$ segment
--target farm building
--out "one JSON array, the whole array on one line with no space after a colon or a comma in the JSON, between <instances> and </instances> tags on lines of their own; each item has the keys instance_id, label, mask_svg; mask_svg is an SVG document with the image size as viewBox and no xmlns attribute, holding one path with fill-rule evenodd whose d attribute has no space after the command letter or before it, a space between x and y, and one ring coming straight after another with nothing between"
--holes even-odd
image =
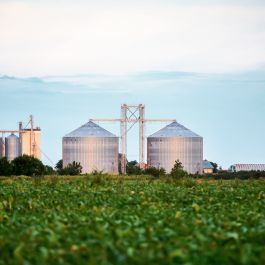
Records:
<instances>
[{"instance_id":1,"label":"farm building","mask_svg":"<svg viewBox=\"0 0 265 265\"><path fill-rule=\"evenodd\" d=\"M203 173L206 174L212 174L214 170L214 168L212 164L207 160L203 160Z\"/></svg>"},{"instance_id":2,"label":"farm building","mask_svg":"<svg viewBox=\"0 0 265 265\"><path fill-rule=\"evenodd\" d=\"M235 164L230 167L230 168L232 172L247 171L265 171L265 164Z\"/></svg>"}]
</instances>

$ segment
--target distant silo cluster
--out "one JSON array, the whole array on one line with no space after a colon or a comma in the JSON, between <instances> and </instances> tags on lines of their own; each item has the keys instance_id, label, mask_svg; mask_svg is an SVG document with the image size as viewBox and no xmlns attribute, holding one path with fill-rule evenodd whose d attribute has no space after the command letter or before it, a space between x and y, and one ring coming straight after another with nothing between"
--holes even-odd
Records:
<instances>
[{"instance_id":1,"label":"distant silo cluster","mask_svg":"<svg viewBox=\"0 0 265 265\"><path fill-rule=\"evenodd\" d=\"M30 120L28 124L30 124L32 128L23 128L22 124L20 121L18 130L0 130L3 136L0 139L0 157L6 157L10 161L17 157L21 155L26 155L33 156L36 158L41 159L41 151L40 147L41 141L41 131L39 127L33 127L33 118L34 117L30 116ZM5 133L11 133L9 136L5 137Z\"/></svg>"},{"instance_id":2,"label":"distant silo cluster","mask_svg":"<svg viewBox=\"0 0 265 265\"><path fill-rule=\"evenodd\" d=\"M62 140L63 166L64 168L75 161L81 164L83 173L90 173L95 170L115 174L117 174L120 168L122 174L126 174L127 152L127 133L137 122L139 125L139 167L142 168L150 167L163 168L169 173L178 159L181 162L185 170L190 174L202 173L203 169L203 138L180 124L174 119L146 119L144 113L144 104L134 105L121 104L121 117L117 119L104 118L98 119L90 119L90 121L72 132L64 136ZM147 139L147 163L145 163L146 137L145 139L145 125L149 122L172 122L168 126L151 135ZM121 131L120 140L121 146L119 155L119 137L102 128L94 122L119 122ZM132 125L128 126L129 122Z\"/></svg>"},{"instance_id":3,"label":"distant silo cluster","mask_svg":"<svg viewBox=\"0 0 265 265\"><path fill-rule=\"evenodd\" d=\"M64 136L62 140L63 162L63 167L65 167L70 163L74 161L80 163L82 167L82 173L90 173L94 171L101 171L113 174L118 174L118 162L119 142L119 138L113 134L101 127L91 121L90 121L79 128Z\"/></svg>"},{"instance_id":4,"label":"distant silo cluster","mask_svg":"<svg viewBox=\"0 0 265 265\"><path fill-rule=\"evenodd\" d=\"M186 128L182 125L176 122L173 122L164 128L155 133L151 135L147 138L147 162L148 166L159 168L163 168L169 173L173 167L176 160L180 161L187 172L192 174L197 173L202 173L203 149L203 138Z\"/></svg>"}]
</instances>

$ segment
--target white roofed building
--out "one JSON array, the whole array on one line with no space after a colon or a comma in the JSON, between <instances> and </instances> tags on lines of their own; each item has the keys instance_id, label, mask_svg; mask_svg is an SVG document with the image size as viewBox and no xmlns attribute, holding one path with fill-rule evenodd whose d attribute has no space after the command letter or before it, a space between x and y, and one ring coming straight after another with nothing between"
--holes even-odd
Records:
<instances>
[{"instance_id":1,"label":"white roofed building","mask_svg":"<svg viewBox=\"0 0 265 265\"><path fill-rule=\"evenodd\" d=\"M245 171L265 171L265 164L235 164L230 167L232 169L230 170L234 172Z\"/></svg>"}]
</instances>

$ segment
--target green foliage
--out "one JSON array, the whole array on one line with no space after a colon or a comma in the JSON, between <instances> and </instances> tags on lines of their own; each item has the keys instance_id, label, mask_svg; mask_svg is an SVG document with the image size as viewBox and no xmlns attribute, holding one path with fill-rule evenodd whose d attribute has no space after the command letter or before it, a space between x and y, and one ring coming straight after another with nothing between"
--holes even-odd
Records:
<instances>
[{"instance_id":1,"label":"green foliage","mask_svg":"<svg viewBox=\"0 0 265 265\"><path fill-rule=\"evenodd\" d=\"M213 167L213 173L218 173L218 164L213 162L210 162Z\"/></svg>"},{"instance_id":2,"label":"green foliage","mask_svg":"<svg viewBox=\"0 0 265 265\"><path fill-rule=\"evenodd\" d=\"M10 163L6 158L7 157L4 157L0 159L0 176L8 176L12 175L12 167Z\"/></svg>"},{"instance_id":3,"label":"green foliage","mask_svg":"<svg viewBox=\"0 0 265 265\"><path fill-rule=\"evenodd\" d=\"M198 176L201 178L216 179L222 179L226 180L237 179L256 179L265 178L265 171L244 171L236 172L222 171L218 171L218 173L216 174L210 174Z\"/></svg>"},{"instance_id":4,"label":"green foliage","mask_svg":"<svg viewBox=\"0 0 265 265\"><path fill-rule=\"evenodd\" d=\"M12 161L10 162L4 157L0 159L0 176L8 176L15 175L20 176L18 175L33 176L51 175L56 174L54 170L51 166L45 165L38 159L31 156L24 155L16 158Z\"/></svg>"},{"instance_id":5,"label":"green foliage","mask_svg":"<svg viewBox=\"0 0 265 265\"><path fill-rule=\"evenodd\" d=\"M142 172L146 175L150 175L156 178L158 178L166 175L166 172L164 168L158 168L160 169L153 167L149 167L147 168Z\"/></svg>"},{"instance_id":6,"label":"green foliage","mask_svg":"<svg viewBox=\"0 0 265 265\"><path fill-rule=\"evenodd\" d=\"M176 181L166 182L164 178L150 181L150 178L107 176L102 174L107 181L94 181L95 175L88 175L84 177L5 178L0 180L0 265L23 264L53 265L62 264L99 264L192 264L196 265L205 264L247 264L256 265L265 264L265 239L264 224L265 216L264 205L265 201L264 180L229 181L203 180L198 180L186 178Z\"/></svg>"},{"instance_id":7,"label":"green foliage","mask_svg":"<svg viewBox=\"0 0 265 265\"><path fill-rule=\"evenodd\" d=\"M62 170L63 168L63 161L61 158L56 164L55 169L58 170Z\"/></svg>"},{"instance_id":8,"label":"green foliage","mask_svg":"<svg viewBox=\"0 0 265 265\"><path fill-rule=\"evenodd\" d=\"M45 167L44 171L44 175L54 175L55 174L55 170L50 166L46 165L43 167Z\"/></svg>"},{"instance_id":9,"label":"green foliage","mask_svg":"<svg viewBox=\"0 0 265 265\"><path fill-rule=\"evenodd\" d=\"M126 170L126 174L129 175L149 175L154 177L157 178L161 177L166 175L166 172L164 168L160 168L158 169L154 167L149 167L145 169L144 170L140 168L138 162L135 160L127 163Z\"/></svg>"},{"instance_id":10,"label":"green foliage","mask_svg":"<svg viewBox=\"0 0 265 265\"><path fill-rule=\"evenodd\" d=\"M92 179L91 177L91 185L106 185L106 184L109 180L109 175L104 173L102 172L104 171L100 171L94 170L91 175Z\"/></svg>"},{"instance_id":11,"label":"green foliage","mask_svg":"<svg viewBox=\"0 0 265 265\"><path fill-rule=\"evenodd\" d=\"M13 171L12 174L17 175L36 176L40 176L45 174L45 167L42 162L38 159L33 157L34 156L23 155L16 158L11 162L12 170Z\"/></svg>"},{"instance_id":12,"label":"green foliage","mask_svg":"<svg viewBox=\"0 0 265 265\"><path fill-rule=\"evenodd\" d=\"M127 162L126 169L126 174L129 175L141 175L143 172L141 168L139 166L137 161L135 160L133 161Z\"/></svg>"},{"instance_id":13,"label":"green foliage","mask_svg":"<svg viewBox=\"0 0 265 265\"><path fill-rule=\"evenodd\" d=\"M57 171L59 175L80 175L82 172L82 167L80 163L73 161L73 162L68 164L65 168L60 169Z\"/></svg>"},{"instance_id":14,"label":"green foliage","mask_svg":"<svg viewBox=\"0 0 265 265\"><path fill-rule=\"evenodd\" d=\"M91 175L96 176L100 176L105 175L107 174L103 173L103 170L99 171L100 170L93 170L91 174Z\"/></svg>"},{"instance_id":15,"label":"green foliage","mask_svg":"<svg viewBox=\"0 0 265 265\"><path fill-rule=\"evenodd\" d=\"M187 177L188 177L188 173L183 169L182 163L178 160L176 161L175 162L174 167L172 169L170 173L170 176L174 179L181 179Z\"/></svg>"}]
</instances>

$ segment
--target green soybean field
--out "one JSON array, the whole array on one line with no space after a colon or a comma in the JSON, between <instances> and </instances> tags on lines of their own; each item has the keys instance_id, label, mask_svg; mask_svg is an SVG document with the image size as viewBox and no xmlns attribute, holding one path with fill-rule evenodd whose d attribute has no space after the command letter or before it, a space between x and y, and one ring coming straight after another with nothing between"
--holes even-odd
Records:
<instances>
[{"instance_id":1,"label":"green soybean field","mask_svg":"<svg viewBox=\"0 0 265 265\"><path fill-rule=\"evenodd\" d=\"M18 177L0 178L0 265L17 264L25 265L36 264L96 264L184 264L188 265L197 264L265 264L265 180L201 180L190 179L174 181L166 178L156 179L149 177L113 177L101 175L100 176L59 177L55 176L39 178Z\"/></svg>"}]
</instances>

